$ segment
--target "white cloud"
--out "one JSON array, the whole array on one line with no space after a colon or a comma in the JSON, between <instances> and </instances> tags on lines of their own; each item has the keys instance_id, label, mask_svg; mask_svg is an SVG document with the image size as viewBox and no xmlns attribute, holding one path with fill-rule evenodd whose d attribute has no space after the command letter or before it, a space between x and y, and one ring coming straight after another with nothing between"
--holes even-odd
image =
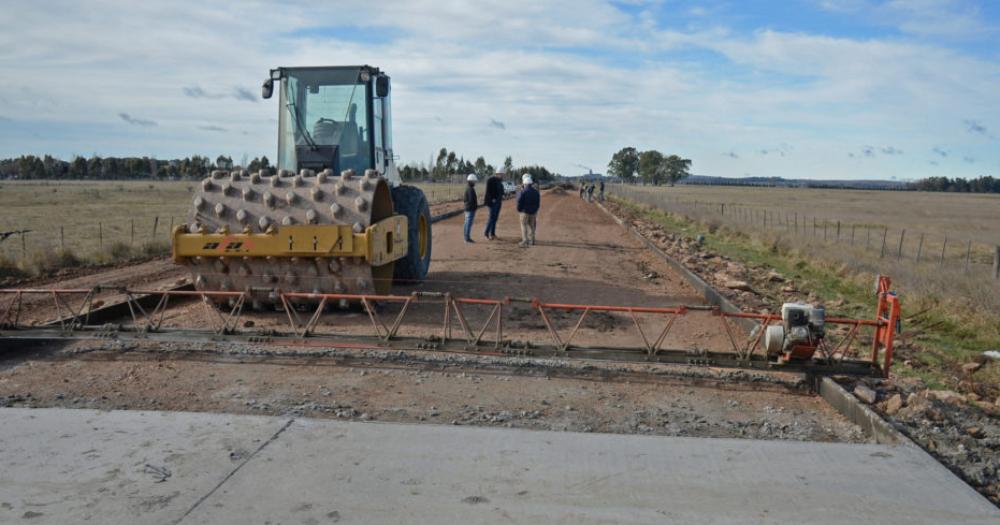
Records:
<instances>
[{"instance_id":1,"label":"white cloud","mask_svg":"<svg viewBox=\"0 0 1000 525\"><path fill-rule=\"evenodd\" d=\"M498 164L509 153L517 163L540 163L569 174L580 163L601 171L613 151L626 145L681 153L695 160L695 172L730 176L746 172L791 176L877 176L888 170L926 169L925 161L904 155L882 155L848 171L844 151L858 151L858 144L887 144L904 151L930 151L935 145L959 149L955 141L977 139L964 131L963 118L993 130L1000 118L995 87L1000 79L998 65L922 40L844 38L763 30L747 34L722 26L689 31L659 29L652 4L631 15L599 0L532 2L343 1L331 6L302 1L278 6L265 1L216 4L187 0L158 4L103 1L8 5L5 16L18 22L0 34L0 68L18 72L6 81L2 114L12 121L106 130L129 125L118 114L158 123L137 133L84 133L62 142L4 136L0 154L92 152L107 154L215 155L274 154L276 103L257 99L257 87L273 66L363 63L378 65L392 75L395 144L403 161L425 161L442 145ZM289 36L302 29L340 26L354 20L364 27L335 36ZM719 59L695 62L674 57L691 50L718 55ZM763 151L773 155L718 155L718 151ZM978 159L996 159L996 154L972 149Z\"/></svg>"}]
</instances>

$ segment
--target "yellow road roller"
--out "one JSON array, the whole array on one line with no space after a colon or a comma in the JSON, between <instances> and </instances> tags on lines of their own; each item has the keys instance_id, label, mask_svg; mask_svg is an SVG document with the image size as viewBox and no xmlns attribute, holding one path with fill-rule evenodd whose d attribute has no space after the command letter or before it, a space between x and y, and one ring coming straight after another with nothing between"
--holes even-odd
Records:
<instances>
[{"instance_id":1,"label":"yellow road roller","mask_svg":"<svg viewBox=\"0 0 1000 525\"><path fill-rule=\"evenodd\" d=\"M391 127L390 77L376 67L367 66L287 67L272 69L262 88L262 97L269 100L277 86L279 103L277 172L215 171L201 183L194 197L187 222L172 231L172 252L175 262L189 267L197 291L244 291L255 309L280 303L279 292L386 294L394 282L418 282L426 278L431 256L431 219L427 201L421 189L403 184L394 162Z\"/></svg>"}]
</instances>

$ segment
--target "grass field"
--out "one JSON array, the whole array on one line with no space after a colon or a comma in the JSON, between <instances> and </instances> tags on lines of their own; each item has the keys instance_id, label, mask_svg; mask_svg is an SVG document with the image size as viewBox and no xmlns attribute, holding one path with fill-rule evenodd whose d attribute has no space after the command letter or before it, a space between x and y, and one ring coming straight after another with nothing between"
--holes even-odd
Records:
<instances>
[{"instance_id":1,"label":"grass field","mask_svg":"<svg viewBox=\"0 0 1000 525\"><path fill-rule=\"evenodd\" d=\"M877 250L828 234L826 241L813 233L811 220L814 215L842 221L842 234L845 224L872 222L884 228L917 225L927 231L943 233L958 227L955 216L970 222L959 229L988 242L996 232L1000 202L996 196L881 192L830 190L780 190L772 197L765 188L740 189L719 187L635 188L609 188L609 193L650 220L683 235L703 234L707 247L743 262L771 267L818 294L825 301L843 300L846 309L866 317L873 308L872 284L875 274L890 275L902 299L904 320L895 372L920 377L932 386L952 388L995 397L1000 391L1000 374L994 366L972 378L962 371L961 365L978 359L983 350L1000 349L1000 281L993 280L989 265L979 264L978 271L967 272L952 261L942 267L935 258L918 264L913 257L895 258L895 252L882 258ZM764 227L760 216L732 211L743 206L753 209L779 208L785 200L802 202L786 206L811 219L805 232L795 230L776 220ZM727 204L726 218L722 217L720 204ZM747 193L747 199L740 200L740 192Z\"/></svg>"},{"instance_id":2,"label":"grass field","mask_svg":"<svg viewBox=\"0 0 1000 525\"><path fill-rule=\"evenodd\" d=\"M60 267L95 262L108 262L143 254L166 253L171 225L184 222L198 182L194 181L0 181L0 232L30 230L25 235L13 235L0 242L0 272L40 273ZM460 184L419 183L431 204L460 199L464 186Z\"/></svg>"},{"instance_id":3,"label":"grass field","mask_svg":"<svg viewBox=\"0 0 1000 525\"><path fill-rule=\"evenodd\" d=\"M976 243L1000 246L1000 194L960 194L956 193L855 190L680 185L673 187L626 186L631 189L653 193L664 199L678 199L685 202L696 202L714 205L740 206L756 210L770 210L782 220L786 213L833 222L840 220L844 226L854 225L920 232L942 238L947 235L956 240L971 240Z\"/></svg>"}]
</instances>

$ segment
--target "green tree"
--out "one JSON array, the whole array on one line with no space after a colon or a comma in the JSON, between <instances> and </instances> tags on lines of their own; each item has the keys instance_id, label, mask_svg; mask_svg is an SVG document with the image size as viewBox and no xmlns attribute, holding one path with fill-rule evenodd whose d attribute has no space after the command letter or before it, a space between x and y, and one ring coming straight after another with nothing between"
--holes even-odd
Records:
<instances>
[{"instance_id":1,"label":"green tree","mask_svg":"<svg viewBox=\"0 0 1000 525\"><path fill-rule=\"evenodd\" d=\"M648 150L639 154L638 171L641 180L646 183L653 184L659 184L665 175L661 166L664 162L664 156L658 150Z\"/></svg>"},{"instance_id":2,"label":"green tree","mask_svg":"<svg viewBox=\"0 0 1000 525\"><path fill-rule=\"evenodd\" d=\"M70 164L69 173L69 178L79 179L87 178L87 160L80 156L76 156Z\"/></svg>"},{"instance_id":3,"label":"green tree","mask_svg":"<svg viewBox=\"0 0 1000 525\"><path fill-rule=\"evenodd\" d=\"M636 173L639 171L639 152L633 147L624 147L612 156L611 160L608 165L608 176L617 177L624 181L633 181Z\"/></svg>"},{"instance_id":4,"label":"green tree","mask_svg":"<svg viewBox=\"0 0 1000 525\"><path fill-rule=\"evenodd\" d=\"M666 179L671 186L690 175L689 170L693 161L689 159L684 159L676 155L670 155L664 159L661 165Z\"/></svg>"},{"instance_id":5,"label":"green tree","mask_svg":"<svg viewBox=\"0 0 1000 525\"><path fill-rule=\"evenodd\" d=\"M509 175L512 173L513 169L513 165L512 158L511 156L507 156L504 161L503 167L504 169L504 173Z\"/></svg>"}]
</instances>

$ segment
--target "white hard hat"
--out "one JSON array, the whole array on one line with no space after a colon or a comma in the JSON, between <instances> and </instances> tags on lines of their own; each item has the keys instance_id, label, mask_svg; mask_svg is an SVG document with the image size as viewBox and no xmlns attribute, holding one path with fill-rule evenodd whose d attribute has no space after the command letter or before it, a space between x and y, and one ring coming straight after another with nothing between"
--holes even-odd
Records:
<instances>
[{"instance_id":1,"label":"white hard hat","mask_svg":"<svg viewBox=\"0 0 1000 525\"><path fill-rule=\"evenodd\" d=\"M522 183L525 184L533 184L533 180L530 174L526 174L522 176Z\"/></svg>"},{"instance_id":2,"label":"white hard hat","mask_svg":"<svg viewBox=\"0 0 1000 525\"><path fill-rule=\"evenodd\" d=\"M478 182L478 177L474 174L469 174L467 177L467 181L470 182Z\"/></svg>"},{"instance_id":3,"label":"white hard hat","mask_svg":"<svg viewBox=\"0 0 1000 525\"><path fill-rule=\"evenodd\" d=\"M505 168L503 165L496 170L496 174L505 174Z\"/></svg>"}]
</instances>

